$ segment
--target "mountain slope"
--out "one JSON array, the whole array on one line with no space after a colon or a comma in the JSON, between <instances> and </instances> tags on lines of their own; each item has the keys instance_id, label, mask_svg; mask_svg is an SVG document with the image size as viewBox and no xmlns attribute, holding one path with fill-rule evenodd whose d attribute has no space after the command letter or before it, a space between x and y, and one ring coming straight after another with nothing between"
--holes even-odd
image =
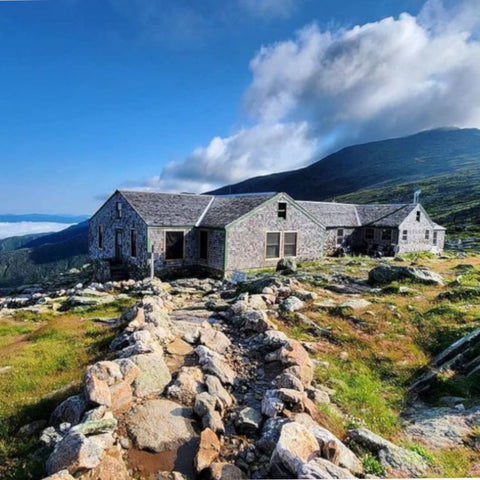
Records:
<instances>
[{"instance_id":1,"label":"mountain slope","mask_svg":"<svg viewBox=\"0 0 480 480\"><path fill-rule=\"evenodd\" d=\"M48 222L59 223L74 224L82 222L88 219L88 217L84 215L65 215L43 214L0 214L0 222Z\"/></svg>"},{"instance_id":2,"label":"mountain slope","mask_svg":"<svg viewBox=\"0 0 480 480\"><path fill-rule=\"evenodd\" d=\"M47 234L37 238L30 238L17 249L0 253L0 287L9 287L25 283L37 282L71 268L83 265L88 259L88 222L83 222L57 233Z\"/></svg>"},{"instance_id":3,"label":"mountain slope","mask_svg":"<svg viewBox=\"0 0 480 480\"><path fill-rule=\"evenodd\" d=\"M376 201L383 202L410 201L416 188L423 188L422 203L435 205L438 219L451 222L456 218L469 218L473 213L479 224L480 200L477 187L480 179L480 129L436 129L406 137L375 142L348 147L302 169L253 178L234 185L223 187L213 192L219 194L256 192L261 191L285 191L295 199L310 200ZM458 203L456 212L450 207Z\"/></svg>"}]
</instances>

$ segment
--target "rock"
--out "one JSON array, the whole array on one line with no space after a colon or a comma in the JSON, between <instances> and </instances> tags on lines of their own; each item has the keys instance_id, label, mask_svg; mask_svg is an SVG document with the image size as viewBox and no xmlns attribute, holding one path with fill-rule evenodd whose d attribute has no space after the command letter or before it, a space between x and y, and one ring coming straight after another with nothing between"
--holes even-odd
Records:
<instances>
[{"instance_id":1,"label":"rock","mask_svg":"<svg viewBox=\"0 0 480 480\"><path fill-rule=\"evenodd\" d=\"M165 450L173 450L188 442L194 438L195 434L190 417L191 415L191 410L169 400L158 399L147 401L143 404L134 407L126 416L126 427L129 434L138 449L156 452L161 452Z\"/></svg>"},{"instance_id":2,"label":"rock","mask_svg":"<svg viewBox=\"0 0 480 480\"><path fill-rule=\"evenodd\" d=\"M428 466L425 460L416 452L399 447L368 430L364 428L349 431L350 445L352 449L361 451L366 450L370 452L376 456L385 470L392 476L405 477L403 476L414 477L418 477L424 475Z\"/></svg>"},{"instance_id":3,"label":"rock","mask_svg":"<svg viewBox=\"0 0 480 480\"><path fill-rule=\"evenodd\" d=\"M380 284L385 284L404 279L408 279L414 282L429 285L443 285L443 279L440 275L425 268L418 268L403 266L397 266L381 265L376 267L369 272L368 281L371 285Z\"/></svg>"},{"instance_id":4,"label":"rock","mask_svg":"<svg viewBox=\"0 0 480 480\"><path fill-rule=\"evenodd\" d=\"M358 475L362 475L364 469L361 461L355 454L332 433L319 425L308 415L304 413L295 414L294 420L308 429L310 433L312 433L316 439L323 454L323 447L333 443L336 447L338 454L337 461L332 462Z\"/></svg>"},{"instance_id":5,"label":"rock","mask_svg":"<svg viewBox=\"0 0 480 480\"><path fill-rule=\"evenodd\" d=\"M87 407L87 403L82 395L76 395L68 398L58 405L52 413L50 417L50 424L56 427L65 422L75 425L80 422Z\"/></svg>"},{"instance_id":6,"label":"rock","mask_svg":"<svg viewBox=\"0 0 480 480\"><path fill-rule=\"evenodd\" d=\"M303 308L304 304L300 299L295 296L290 296L285 299L285 301L284 299L280 305L280 309L286 312L295 312Z\"/></svg>"},{"instance_id":7,"label":"rock","mask_svg":"<svg viewBox=\"0 0 480 480\"><path fill-rule=\"evenodd\" d=\"M207 428L201 432L200 437L200 441L199 448L194 460L194 464L196 472L199 473L209 467L218 458L220 451L220 442L216 434L212 430Z\"/></svg>"},{"instance_id":8,"label":"rock","mask_svg":"<svg viewBox=\"0 0 480 480\"><path fill-rule=\"evenodd\" d=\"M308 462L313 458L319 455L320 451L318 443L313 435L303 426L295 422L291 422L285 424L282 428L278 442L275 451L284 466L291 472L296 475L301 471L303 465Z\"/></svg>"},{"instance_id":9,"label":"rock","mask_svg":"<svg viewBox=\"0 0 480 480\"><path fill-rule=\"evenodd\" d=\"M208 393L204 391L203 393L197 394L195 398L194 406L193 411L200 417L202 417L214 411L215 411L217 403L217 399Z\"/></svg>"},{"instance_id":10,"label":"rock","mask_svg":"<svg viewBox=\"0 0 480 480\"><path fill-rule=\"evenodd\" d=\"M277 390L267 390L262 400L261 409L262 409L262 413L268 417L275 417L284 410L284 403L280 399L277 394Z\"/></svg>"},{"instance_id":11,"label":"rock","mask_svg":"<svg viewBox=\"0 0 480 480\"><path fill-rule=\"evenodd\" d=\"M98 466L81 476L82 480L128 480L131 478L122 457L121 449L117 448L110 448L105 452Z\"/></svg>"},{"instance_id":12,"label":"rock","mask_svg":"<svg viewBox=\"0 0 480 480\"><path fill-rule=\"evenodd\" d=\"M330 404L330 395L326 391L319 389L314 389L316 388L312 389L309 389L307 392L308 397L317 405L320 404Z\"/></svg>"},{"instance_id":13,"label":"rock","mask_svg":"<svg viewBox=\"0 0 480 480\"><path fill-rule=\"evenodd\" d=\"M241 433L251 434L259 430L261 426L263 419L261 412L253 408L249 407L246 407L238 412L238 416L236 422L237 427Z\"/></svg>"},{"instance_id":14,"label":"rock","mask_svg":"<svg viewBox=\"0 0 480 480\"><path fill-rule=\"evenodd\" d=\"M219 412L217 411L211 411L204 416L203 416L202 420L202 424L204 428L208 428L210 429L218 434L224 434L225 430L224 424Z\"/></svg>"},{"instance_id":15,"label":"rock","mask_svg":"<svg viewBox=\"0 0 480 480\"><path fill-rule=\"evenodd\" d=\"M304 387L300 379L290 373L283 373L276 377L275 381L277 388L283 388L296 390L300 392L304 392Z\"/></svg>"},{"instance_id":16,"label":"rock","mask_svg":"<svg viewBox=\"0 0 480 480\"><path fill-rule=\"evenodd\" d=\"M111 405L111 396L109 387L107 382L100 379L87 369L83 381L83 393L85 398L87 402L98 405L104 405L108 407Z\"/></svg>"},{"instance_id":17,"label":"rock","mask_svg":"<svg viewBox=\"0 0 480 480\"><path fill-rule=\"evenodd\" d=\"M246 478L242 471L234 465L227 463L212 463L210 466L210 472L211 480L242 480Z\"/></svg>"},{"instance_id":18,"label":"rock","mask_svg":"<svg viewBox=\"0 0 480 480\"><path fill-rule=\"evenodd\" d=\"M220 404L222 411L232 406L233 405L233 401L232 397L223 386L218 377L211 375L205 375L205 381L208 391L211 395L217 399L217 405Z\"/></svg>"},{"instance_id":19,"label":"rock","mask_svg":"<svg viewBox=\"0 0 480 480\"><path fill-rule=\"evenodd\" d=\"M257 310L264 310L267 308L267 304L264 298L266 296L262 294L254 294L249 297L248 302L249 306L254 309ZM270 302L273 303L275 302Z\"/></svg>"},{"instance_id":20,"label":"rock","mask_svg":"<svg viewBox=\"0 0 480 480\"><path fill-rule=\"evenodd\" d=\"M246 312L243 316L243 322L242 327L247 331L251 331L261 333L272 328L272 325L269 321L266 313L262 310L253 310Z\"/></svg>"},{"instance_id":21,"label":"rock","mask_svg":"<svg viewBox=\"0 0 480 480\"><path fill-rule=\"evenodd\" d=\"M216 352L223 354L226 350L231 344L230 340L226 335L221 332L216 330L212 327L208 328L203 327L200 331L200 342L207 347Z\"/></svg>"},{"instance_id":22,"label":"rock","mask_svg":"<svg viewBox=\"0 0 480 480\"><path fill-rule=\"evenodd\" d=\"M62 470L50 476L44 478L43 480L75 480L74 477L69 474L68 470Z\"/></svg>"},{"instance_id":23,"label":"rock","mask_svg":"<svg viewBox=\"0 0 480 480\"><path fill-rule=\"evenodd\" d=\"M297 478L302 479L350 479L357 478L348 470L338 466L323 458L317 457L302 465L299 469Z\"/></svg>"},{"instance_id":24,"label":"rock","mask_svg":"<svg viewBox=\"0 0 480 480\"><path fill-rule=\"evenodd\" d=\"M346 309L357 310L366 308L372 304L368 301L364 299L351 299L343 302L339 304L338 308L342 309Z\"/></svg>"},{"instance_id":25,"label":"rock","mask_svg":"<svg viewBox=\"0 0 480 480\"><path fill-rule=\"evenodd\" d=\"M317 293L311 291L305 290L296 290L295 292L295 296L299 298L300 300L305 301L316 300L318 297Z\"/></svg>"},{"instance_id":26,"label":"rock","mask_svg":"<svg viewBox=\"0 0 480 480\"><path fill-rule=\"evenodd\" d=\"M297 265L295 259L286 257L279 260L276 267L276 271L282 272L282 274L291 274L296 273L297 269Z\"/></svg>"},{"instance_id":27,"label":"rock","mask_svg":"<svg viewBox=\"0 0 480 480\"><path fill-rule=\"evenodd\" d=\"M42 444L48 447L52 448L63 439L63 435L53 427L47 427L42 433L39 440Z\"/></svg>"},{"instance_id":28,"label":"rock","mask_svg":"<svg viewBox=\"0 0 480 480\"><path fill-rule=\"evenodd\" d=\"M71 433L62 439L55 447L53 452L48 459L46 465L48 475L62 470L67 469L71 475L79 471L92 469L99 465L101 456L103 452L103 448L96 442L80 433Z\"/></svg>"},{"instance_id":29,"label":"rock","mask_svg":"<svg viewBox=\"0 0 480 480\"><path fill-rule=\"evenodd\" d=\"M40 419L42 420L37 420L24 425L18 430L17 435L21 437L24 436L31 436L35 434L41 430L45 427L47 423L46 420Z\"/></svg>"},{"instance_id":30,"label":"rock","mask_svg":"<svg viewBox=\"0 0 480 480\"><path fill-rule=\"evenodd\" d=\"M269 330L263 333L263 345L268 348L273 350L284 346L288 344L288 337L283 332L276 330Z\"/></svg>"},{"instance_id":31,"label":"rock","mask_svg":"<svg viewBox=\"0 0 480 480\"><path fill-rule=\"evenodd\" d=\"M147 354L136 355L131 357L132 362L138 367L140 372L138 376L132 384L135 396L140 397L144 397L154 393L159 393L160 395L171 380L171 375L165 363L162 355L155 353Z\"/></svg>"},{"instance_id":32,"label":"rock","mask_svg":"<svg viewBox=\"0 0 480 480\"><path fill-rule=\"evenodd\" d=\"M128 384L131 385L136 378L137 378L140 373L139 369L131 359L127 358L115 359L114 362L118 365L124 381Z\"/></svg>"},{"instance_id":33,"label":"rock","mask_svg":"<svg viewBox=\"0 0 480 480\"><path fill-rule=\"evenodd\" d=\"M268 456L271 456L275 448L279 438L281 429L289 420L285 418L279 417L269 418L265 421L261 431L261 435L260 439L256 443L257 447Z\"/></svg>"},{"instance_id":34,"label":"rock","mask_svg":"<svg viewBox=\"0 0 480 480\"><path fill-rule=\"evenodd\" d=\"M199 358L199 362L204 372L217 376L223 384L232 385L236 377L236 373L231 368L222 358L219 354L211 350L204 346L198 346L195 350Z\"/></svg>"},{"instance_id":35,"label":"rock","mask_svg":"<svg viewBox=\"0 0 480 480\"><path fill-rule=\"evenodd\" d=\"M131 407L133 400L133 395L131 386L127 383L122 381L110 387L111 401L111 407L112 411L116 414L122 413Z\"/></svg>"},{"instance_id":36,"label":"rock","mask_svg":"<svg viewBox=\"0 0 480 480\"><path fill-rule=\"evenodd\" d=\"M205 391L204 380L205 382L203 371L198 367L182 367L179 371L177 377L172 385L168 387L167 395L177 400L181 403L188 406L193 406L195 400L195 396L200 393ZM221 382L217 379L218 383Z\"/></svg>"},{"instance_id":37,"label":"rock","mask_svg":"<svg viewBox=\"0 0 480 480\"><path fill-rule=\"evenodd\" d=\"M105 433L112 433L116 428L117 424L117 420L114 418L105 418L100 420L95 420L79 424L71 428L70 433L79 433L88 437L89 436L97 435Z\"/></svg>"}]
</instances>

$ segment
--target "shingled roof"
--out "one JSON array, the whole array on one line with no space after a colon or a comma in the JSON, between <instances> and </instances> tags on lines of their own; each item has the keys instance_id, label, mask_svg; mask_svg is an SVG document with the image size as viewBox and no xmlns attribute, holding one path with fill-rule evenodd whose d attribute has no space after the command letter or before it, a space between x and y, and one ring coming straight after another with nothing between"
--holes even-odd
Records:
<instances>
[{"instance_id":1,"label":"shingled roof","mask_svg":"<svg viewBox=\"0 0 480 480\"><path fill-rule=\"evenodd\" d=\"M362 226L391 227L398 227L405 219L417 206L414 204L406 204L404 205L357 205L356 207Z\"/></svg>"},{"instance_id":2,"label":"shingled roof","mask_svg":"<svg viewBox=\"0 0 480 480\"><path fill-rule=\"evenodd\" d=\"M356 211L356 206L352 204L348 204L310 201L296 201L326 227L356 227L360 226L359 220Z\"/></svg>"},{"instance_id":3,"label":"shingled roof","mask_svg":"<svg viewBox=\"0 0 480 480\"><path fill-rule=\"evenodd\" d=\"M126 191L121 190L120 193L128 202L145 222L148 226L192 226L196 224L203 214L214 197L209 195L181 194L162 193L156 192Z\"/></svg>"},{"instance_id":4,"label":"shingled roof","mask_svg":"<svg viewBox=\"0 0 480 480\"><path fill-rule=\"evenodd\" d=\"M206 227L222 228L246 214L276 195L276 193L264 193L260 194L255 194L216 196L201 220L199 226Z\"/></svg>"}]
</instances>

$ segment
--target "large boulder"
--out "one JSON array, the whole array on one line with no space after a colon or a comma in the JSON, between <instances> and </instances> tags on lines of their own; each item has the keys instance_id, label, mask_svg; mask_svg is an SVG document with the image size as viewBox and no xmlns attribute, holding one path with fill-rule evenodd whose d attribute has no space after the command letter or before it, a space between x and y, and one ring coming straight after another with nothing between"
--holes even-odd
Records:
<instances>
[{"instance_id":1,"label":"large boulder","mask_svg":"<svg viewBox=\"0 0 480 480\"><path fill-rule=\"evenodd\" d=\"M171 375L169 369L165 363L162 355L155 353L150 354L144 354L132 356L131 359L139 369L140 373L139 374L132 384L135 396L140 397L144 397L154 393L162 393L171 380Z\"/></svg>"},{"instance_id":2,"label":"large boulder","mask_svg":"<svg viewBox=\"0 0 480 480\"><path fill-rule=\"evenodd\" d=\"M313 435L303 426L295 422L284 424L282 428L279 439L274 452L284 466L291 472L296 475L301 472L302 466L319 455L320 451L318 443Z\"/></svg>"},{"instance_id":3,"label":"large boulder","mask_svg":"<svg viewBox=\"0 0 480 480\"><path fill-rule=\"evenodd\" d=\"M369 271L368 282L373 285L380 284L387 284L396 281L407 279L413 282L429 285L443 285L443 279L440 275L425 268L420 268L401 266L380 265Z\"/></svg>"},{"instance_id":4,"label":"large boulder","mask_svg":"<svg viewBox=\"0 0 480 480\"><path fill-rule=\"evenodd\" d=\"M61 424L66 422L73 426L80 422L87 407L87 403L82 395L76 395L68 398L58 405L52 413L50 417L50 425L57 427Z\"/></svg>"},{"instance_id":5,"label":"large boulder","mask_svg":"<svg viewBox=\"0 0 480 480\"><path fill-rule=\"evenodd\" d=\"M196 435L192 425L191 414L191 410L169 400L158 399L156 400L148 400L143 404L135 407L130 411L126 417L126 427L129 434L138 449L154 452L161 452L167 450L173 450L188 442L193 439Z\"/></svg>"},{"instance_id":6,"label":"large boulder","mask_svg":"<svg viewBox=\"0 0 480 480\"><path fill-rule=\"evenodd\" d=\"M390 476L399 477L417 477L422 476L426 473L428 465L424 458L414 451L401 448L377 435L365 428L359 428L349 432L350 446L353 450L359 453L367 452L371 453L378 459L385 470Z\"/></svg>"},{"instance_id":7,"label":"large boulder","mask_svg":"<svg viewBox=\"0 0 480 480\"><path fill-rule=\"evenodd\" d=\"M279 260L276 267L276 271L278 271L282 273L283 274L291 274L296 273L297 269L297 265L295 259L290 257L286 257Z\"/></svg>"},{"instance_id":8,"label":"large boulder","mask_svg":"<svg viewBox=\"0 0 480 480\"><path fill-rule=\"evenodd\" d=\"M338 466L323 458L317 457L302 465L298 472L298 479L350 479L357 478L348 470Z\"/></svg>"}]
</instances>

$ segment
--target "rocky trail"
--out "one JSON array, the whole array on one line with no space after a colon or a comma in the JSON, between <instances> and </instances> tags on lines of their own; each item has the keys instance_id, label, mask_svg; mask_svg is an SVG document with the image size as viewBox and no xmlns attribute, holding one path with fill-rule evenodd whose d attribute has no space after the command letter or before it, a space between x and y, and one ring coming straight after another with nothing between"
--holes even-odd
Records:
<instances>
[{"instance_id":1,"label":"rocky trail","mask_svg":"<svg viewBox=\"0 0 480 480\"><path fill-rule=\"evenodd\" d=\"M121 334L112 341L108 358L88 367L84 377L82 392L66 400L56 408L40 439L52 451L46 464L50 479L175 479L194 478L217 479L266 478L365 478L363 458L366 454L374 456L389 476L421 476L429 467L419 453L396 446L364 428L353 429L343 442L329 431L318 408L319 404L330 402L328 388L314 383L314 363L301 343L289 337L279 329L281 315L301 308L303 301L315 297L293 276L272 276L235 287L212 280L189 279L166 284L158 281L142 287L147 294L133 307L125 311L120 321L124 328Z\"/></svg>"}]
</instances>

